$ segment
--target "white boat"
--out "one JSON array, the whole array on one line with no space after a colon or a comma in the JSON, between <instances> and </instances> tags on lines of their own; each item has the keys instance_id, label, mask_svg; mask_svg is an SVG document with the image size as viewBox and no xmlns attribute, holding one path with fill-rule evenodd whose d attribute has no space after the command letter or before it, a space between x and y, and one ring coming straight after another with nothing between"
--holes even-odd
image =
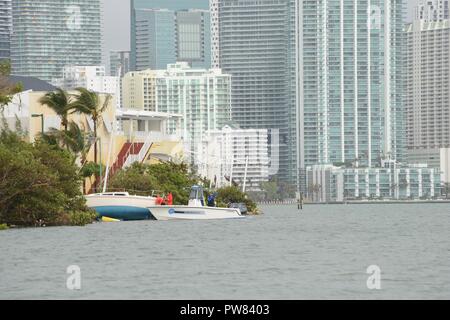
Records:
<instances>
[{"instance_id":1,"label":"white boat","mask_svg":"<svg viewBox=\"0 0 450 320\"><path fill-rule=\"evenodd\" d=\"M153 217L157 220L167 221L168 220L206 220L229 219L235 219L244 218L239 209L235 208L223 208L209 207L205 206L204 199L203 189L198 186L192 187L189 203L187 206L164 206L154 205L147 207Z\"/></svg>"},{"instance_id":2,"label":"white boat","mask_svg":"<svg viewBox=\"0 0 450 320\"><path fill-rule=\"evenodd\" d=\"M94 194L86 196L87 204L88 207L96 211L100 219L104 217L125 221L144 220L155 220L155 219L147 208L156 204L156 197L150 197L131 195L126 192L118 192L116 193L106 193Z\"/></svg>"},{"instance_id":3,"label":"white boat","mask_svg":"<svg viewBox=\"0 0 450 320\"><path fill-rule=\"evenodd\" d=\"M217 208L204 207L182 206L153 206L148 208L153 216L157 220L167 221L168 220L206 220L229 219L234 219L243 218L242 214L240 213L239 209Z\"/></svg>"}]
</instances>

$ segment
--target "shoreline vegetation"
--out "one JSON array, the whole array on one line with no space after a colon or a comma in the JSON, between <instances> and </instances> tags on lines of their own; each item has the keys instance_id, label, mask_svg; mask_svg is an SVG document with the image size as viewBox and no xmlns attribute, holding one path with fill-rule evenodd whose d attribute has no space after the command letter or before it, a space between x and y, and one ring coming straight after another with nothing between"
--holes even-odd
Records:
<instances>
[{"instance_id":1,"label":"shoreline vegetation","mask_svg":"<svg viewBox=\"0 0 450 320\"><path fill-rule=\"evenodd\" d=\"M0 187L0 231L12 227L84 226L93 223L97 217L96 213L86 206L86 200L82 191L84 176L77 163L77 155L71 152L57 143L51 143L51 139L39 137L34 144L26 142L18 121L15 132L10 130L4 120L0 134ZM140 190L143 195L165 195L172 192L174 199L174 204L187 204L189 197L190 186L198 184L209 185L209 181L203 179L190 170L186 163L176 164L172 162L149 165L136 163L129 168L120 171L112 177L108 186L108 190ZM226 207L232 203L245 203L250 214L260 214L257 205L236 186L214 190L205 189L208 194L217 193L216 205Z\"/></svg>"},{"instance_id":2,"label":"shoreline vegetation","mask_svg":"<svg viewBox=\"0 0 450 320\"><path fill-rule=\"evenodd\" d=\"M11 102L14 95L22 91L21 85L9 83L8 78L11 66L7 63L0 63L0 226L1 231L10 227L78 226L82 226L95 222L97 214L86 206L86 180L94 181L94 190L99 188L101 172L98 154L98 142L97 131L102 125L102 115L106 110L111 97L107 96L102 103L99 95L83 88L77 88L75 94L71 94L61 89L46 93L40 100L41 105L51 108L61 120L61 130L52 129L37 136L33 143L26 141L27 132L22 131L20 119L16 119L15 130L11 130L4 116L3 109ZM189 197L190 186L199 184L206 186L211 185L210 181L200 178L187 164L161 163L152 165L136 164L127 169L118 171L110 180L107 190L139 190L148 196L156 195L154 189L162 195L172 193L174 197L174 204L187 204ZM242 193L237 185L216 190L204 190L209 194L217 194L216 205L226 207L233 203L243 203L247 206L249 214L260 214L258 207L248 194ZM94 125L94 132L87 132L73 121L68 121L71 113L83 114L91 119ZM94 149L94 162L87 161L87 155Z\"/></svg>"}]
</instances>

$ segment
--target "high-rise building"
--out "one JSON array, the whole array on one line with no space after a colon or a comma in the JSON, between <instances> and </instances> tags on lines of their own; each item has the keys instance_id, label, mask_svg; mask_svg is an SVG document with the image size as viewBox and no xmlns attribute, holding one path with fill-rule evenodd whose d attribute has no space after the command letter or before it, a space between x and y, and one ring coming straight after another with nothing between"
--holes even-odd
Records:
<instances>
[{"instance_id":1,"label":"high-rise building","mask_svg":"<svg viewBox=\"0 0 450 320\"><path fill-rule=\"evenodd\" d=\"M218 130L231 120L231 100L230 96L231 90L231 77L218 69L192 69L185 61L169 65L163 70L147 70L128 73L123 79L122 88L123 108L127 109L174 114L178 114L182 116L180 128L178 121L169 121L167 129L170 135L181 130L181 134L186 144L186 149L194 165L198 165L198 159L201 149L201 145L207 131Z\"/></svg>"},{"instance_id":2,"label":"high-rise building","mask_svg":"<svg viewBox=\"0 0 450 320\"><path fill-rule=\"evenodd\" d=\"M118 77L118 89L116 94L117 104L118 107L121 108L123 103L122 98L122 79L125 75L127 73L131 70L130 67L131 60L130 62L131 55L130 51L110 51L110 75L114 77Z\"/></svg>"},{"instance_id":3,"label":"high-rise building","mask_svg":"<svg viewBox=\"0 0 450 320\"><path fill-rule=\"evenodd\" d=\"M220 44L219 21L219 0L210 0L210 4L211 26L211 63L213 68L220 68Z\"/></svg>"},{"instance_id":4,"label":"high-rise building","mask_svg":"<svg viewBox=\"0 0 450 320\"><path fill-rule=\"evenodd\" d=\"M441 167L440 148L450 148L450 29L449 20L427 22L426 20L416 20L406 27L407 49L407 57L406 100L405 109L407 117L406 127L407 135L407 154L409 163L426 163L433 167Z\"/></svg>"},{"instance_id":5,"label":"high-rise building","mask_svg":"<svg viewBox=\"0 0 450 320\"><path fill-rule=\"evenodd\" d=\"M12 28L12 4L11 0L0 0L0 61L6 59L10 59L10 44Z\"/></svg>"},{"instance_id":6,"label":"high-rise building","mask_svg":"<svg viewBox=\"0 0 450 320\"><path fill-rule=\"evenodd\" d=\"M352 164L357 167L379 167L382 159L393 159L403 162L405 139L403 97L404 17L404 0L367 0L363 1L317 0L317 1L298 1L298 81L298 163L301 168L321 164Z\"/></svg>"},{"instance_id":7,"label":"high-rise building","mask_svg":"<svg viewBox=\"0 0 450 320\"><path fill-rule=\"evenodd\" d=\"M209 10L209 0L131 0L131 8L138 9L161 9L163 8L175 11L181 10L194 9L198 9Z\"/></svg>"},{"instance_id":8,"label":"high-rise building","mask_svg":"<svg viewBox=\"0 0 450 320\"><path fill-rule=\"evenodd\" d=\"M176 56L177 61L187 62L194 68L205 68L207 69L211 67L211 20L209 10L190 9L192 10L178 11L175 14L176 36L175 42L176 44Z\"/></svg>"},{"instance_id":9,"label":"high-rise building","mask_svg":"<svg viewBox=\"0 0 450 320\"><path fill-rule=\"evenodd\" d=\"M297 1L293 0L262 0L258 1L238 0L213 0L211 4L213 43L213 63L225 72L232 75L232 118L244 129L280 129L280 140L279 176L284 180L295 182L297 174L296 161L295 99L296 79L295 50L295 9Z\"/></svg>"},{"instance_id":10,"label":"high-rise building","mask_svg":"<svg viewBox=\"0 0 450 320\"><path fill-rule=\"evenodd\" d=\"M12 72L17 75L33 76L48 81L57 78L61 78L64 67L68 65L101 65L102 55L101 13L100 0L67 0L63 1L55 0L12 0L13 29L11 47Z\"/></svg>"},{"instance_id":11,"label":"high-rise building","mask_svg":"<svg viewBox=\"0 0 450 320\"><path fill-rule=\"evenodd\" d=\"M449 12L450 8L449 7L449 0L420 0L420 1L416 8L415 13L415 20L423 20L427 22L440 21L446 19L450 19Z\"/></svg>"},{"instance_id":12,"label":"high-rise building","mask_svg":"<svg viewBox=\"0 0 450 320\"><path fill-rule=\"evenodd\" d=\"M110 75L113 76L117 76L122 78L124 75L130 71L130 51L111 51L110 54Z\"/></svg>"},{"instance_id":13,"label":"high-rise building","mask_svg":"<svg viewBox=\"0 0 450 320\"><path fill-rule=\"evenodd\" d=\"M132 49L135 59L135 70L156 69L164 69L168 64L176 62L175 29L175 25L174 12L166 9L140 9L135 11L135 15L136 19L135 24L136 29L134 33L136 46Z\"/></svg>"},{"instance_id":14,"label":"high-rise building","mask_svg":"<svg viewBox=\"0 0 450 320\"><path fill-rule=\"evenodd\" d=\"M184 45L191 42L197 42L199 38L202 46L203 52L195 57L196 62L199 58L203 58L202 64L193 63L195 67L202 67L209 68L211 52L210 45L208 45L210 36L210 24L208 20L209 12L204 11L199 18L199 10L209 10L209 0L131 0L131 32L130 36L131 46L131 70L143 70L149 68L153 68L160 69L165 68L168 63L174 63L181 60L177 55L185 50L177 48L178 44ZM163 40L166 44L166 56L157 55L154 49L148 39L157 39L164 36ZM172 18L169 23L174 24L168 29L169 17L164 17L164 22L161 13L160 18L162 19L158 25L156 16L152 18L143 12L160 12L162 11L168 11L172 12ZM176 25L178 11L197 11L197 14L180 14L180 20L183 23L179 26ZM193 36L193 39L186 38L181 43L177 31L181 31L181 35ZM201 30L196 28L201 25ZM153 57L157 57L156 63ZM145 58L149 56L154 56L151 58ZM188 25L192 25L189 30ZM159 43L159 48L163 45ZM161 58L161 62L157 61Z\"/></svg>"}]
</instances>

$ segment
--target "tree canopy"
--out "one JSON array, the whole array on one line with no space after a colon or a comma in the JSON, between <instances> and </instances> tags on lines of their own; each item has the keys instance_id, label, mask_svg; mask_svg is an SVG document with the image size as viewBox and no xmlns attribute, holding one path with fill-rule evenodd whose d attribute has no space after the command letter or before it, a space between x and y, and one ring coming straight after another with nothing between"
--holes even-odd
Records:
<instances>
[{"instance_id":1,"label":"tree canopy","mask_svg":"<svg viewBox=\"0 0 450 320\"><path fill-rule=\"evenodd\" d=\"M0 63L0 110L11 102L13 95L18 93L22 91L22 86L20 83L18 84L11 83L8 79L11 71L11 66L9 60L2 60Z\"/></svg>"},{"instance_id":2,"label":"tree canopy","mask_svg":"<svg viewBox=\"0 0 450 320\"><path fill-rule=\"evenodd\" d=\"M200 179L195 175L191 175L186 164L178 164L170 162L160 164L150 165L135 163L129 168L120 171L110 180L109 187L110 190L129 190L141 192L147 195L165 194L172 193L174 198L174 203L184 205L188 203L190 188L193 185L198 184Z\"/></svg>"},{"instance_id":3,"label":"tree canopy","mask_svg":"<svg viewBox=\"0 0 450 320\"><path fill-rule=\"evenodd\" d=\"M77 167L71 154L57 146L51 145L43 141L38 141L34 144L24 142L18 134L7 129L3 129L0 135L0 224L4 223L9 225L28 226L45 225L49 226L56 225L65 225L90 223L95 218L95 214L86 207L84 198L81 191L81 182Z\"/></svg>"}]
</instances>

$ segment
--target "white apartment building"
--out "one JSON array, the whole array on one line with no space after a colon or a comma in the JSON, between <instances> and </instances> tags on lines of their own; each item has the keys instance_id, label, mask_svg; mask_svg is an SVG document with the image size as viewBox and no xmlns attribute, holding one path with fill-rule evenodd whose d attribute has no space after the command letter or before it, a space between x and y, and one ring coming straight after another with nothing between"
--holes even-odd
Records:
<instances>
[{"instance_id":1,"label":"white apartment building","mask_svg":"<svg viewBox=\"0 0 450 320\"><path fill-rule=\"evenodd\" d=\"M312 201L317 203L342 202L349 200L405 200L420 199L424 200L440 198L442 189L441 178L441 173L436 168L429 168L425 165L409 166L398 165L394 161L380 168L352 168L338 167L331 165L320 165L312 166L307 168L307 197Z\"/></svg>"},{"instance_id":2,"label":"white apartment building","mask_svg":"<svg viewBox=\"0 0 450 320\"><path fill-rule=\"evenodd\" d=\"M198 164L202 143L205 139L207 131L219 130L231 120L231 75L223 74L220 69L192 69L187 62L180 62L173 64L169 64L166 70L147 70L127 73L122 82L122 88L123 108L130 109L182 115L181 123L170 119L167 128L169 134L175 133L179 128L185 144L185 150L193 165Z\"/></svg>"},{"instance_id":3,"label":"white apartment building","mask_svg":"<svg viewBox=\"0 0 450 320\"><path fill-rule=\"evenodd\" d=\"M239 184L242 189L245 185L247 191L260 191L261 183L269 181L269 138L267 129L243 129L230 125L226 125L221 129L206 132L207 139L204 140L201 157L199 159L199 173L215 183L216 187L222 187L230 185L232 180Z\"/></svg>"},{"instance_id":4,"label":"white apartment building","mask_svg":"<svg viewBox=\"0 0 450 320\"><path fill-rule=\"evenodd\" d=\"M117 94L119 91L119 77L115 76L106 76L106 71L104 66L66 66L63 70L63 78L53 80L51 84L68 90L72 90L78 87L82 87L98 93L111 94Z\"/></svg>"},{"instance_id":5,"label":"white apartment building","mask_svg":"<svg viewBox=\"0 0 450 320\"><path fill-rule=\"evenodd\" d=\"M423 20L417 20L406 27L407 48L406 53L406 97L405 102L407 150L408 161L413 164L424 163L437 168L441 165L440 148L450 148L450 29L449 20L434 22L427 22Z\"/></svg>"}]
</instances>

